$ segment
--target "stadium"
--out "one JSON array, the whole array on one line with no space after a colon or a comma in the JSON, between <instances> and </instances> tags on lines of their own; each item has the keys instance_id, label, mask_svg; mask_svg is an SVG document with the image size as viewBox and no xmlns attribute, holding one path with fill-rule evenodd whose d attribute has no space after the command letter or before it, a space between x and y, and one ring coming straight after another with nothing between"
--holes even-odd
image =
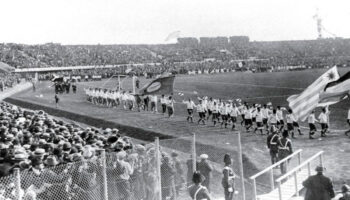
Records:
<instances>
[{"instance_id":1,"label":"stadium","mask_svg":"<svg viewBox=\"0 0 350 200\"><path fill-rule=\"evenodd\" d=\"M212 199L217 200L321 200L336 199L347 200L350 196L349 125L350 39L339 37L326 37L321 33L329 33L322 25L321 17L316 16L318 39L263 41L252 40L248 35L204 37L182 37L180 31L171 32L162 44L70 44L50 43L40 44L0 43L0 199L23 200L168 200Z\"/></svg>"}]
</instances>

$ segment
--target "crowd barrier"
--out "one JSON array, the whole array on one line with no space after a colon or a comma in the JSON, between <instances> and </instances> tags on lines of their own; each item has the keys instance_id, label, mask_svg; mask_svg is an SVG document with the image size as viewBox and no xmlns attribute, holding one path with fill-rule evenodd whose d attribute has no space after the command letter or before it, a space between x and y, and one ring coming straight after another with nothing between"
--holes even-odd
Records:
<instances>
[{"instance_id":1,"label":"crowd barrier","mask_svg":"<svg viewBox=\"0 0 350 200\"><path fill-rule=\"evenodd\" d=\"M164 200L168 199L177 200L190 200L187 189L192 183L192 172L201 170L201 160L200 155L207 154L208 156L207 162L212 169L209 176L204 184L207 186L213 199L224 199L224 193L221 185L222 173L224 166L223 159L225 154L229 154L233 161L232 168L236 176L235 181L235 199L244 199L244 192L242 192L242 179L240 169L239 155L236 151L236 139L232 139L232 144L233 148L226 149L208 145L197 140L204 141L209 138L198 138L194 135L191 136L160 140L157 138L155 142L144 145L145 147L144 151L130 152L127 156L125 161L120 161L116 152L106 152L103 150L98 151L94 158L43 169L42 171L32 169L21 171L15 169L13 174L9 176L0 178L0 199L23 200L60 200L64 199L105 200ZM133 169L129 177L127 167L124 166L126 162L130 164Z\"/></svg>"}]
</instances>

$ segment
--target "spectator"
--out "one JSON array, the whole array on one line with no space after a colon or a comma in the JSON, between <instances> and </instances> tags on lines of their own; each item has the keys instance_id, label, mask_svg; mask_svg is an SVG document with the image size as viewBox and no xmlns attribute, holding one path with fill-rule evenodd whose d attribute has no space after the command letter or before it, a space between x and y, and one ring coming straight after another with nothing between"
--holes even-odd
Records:
<instances>
[{"instance_id":1,"label":"spectator","mask_svg":"<svg viewBox=\"0 0 350 200\"><path fill-rule=\"evenodd\" d=\"M327 177L323 175L324 167L320 166L317 166L315 170L318 174L311 176L301 184L306 188L305 200L316 200L314 199L321 200L330 200L335 197L335 194L333 189L333 185L330 179Z\"/></svg>"},{"instance_id":2,"label":"spectator","mask_svg":"<svg viewBox=\"0 0 350 200\"><path fill-rule=\"evenodd\" d=\"M210 192L210 185L211 175L213 168L209 163L207 159L208 159L208 155L207 154L204 154L200 155L201 160L197 165L197 171L198 171L203 175L205 179L203 180L202 185L205 186Z\"/></svg>"},{"instance_id":3,"label":"spectator","mask_svg":"<svg viewBox=\"0 0 350 200\"><path fill-rule=\"evenodd\" d=\"M192 180L194 184L195 185L190 186L188 190L190 195L193 200L200 200L204 199L211 200L211 198L209 192L207 188L201 184L204 181L205 177L200 174L202 173L198 172L194 172Z\"/></svg>"}]
</instances>

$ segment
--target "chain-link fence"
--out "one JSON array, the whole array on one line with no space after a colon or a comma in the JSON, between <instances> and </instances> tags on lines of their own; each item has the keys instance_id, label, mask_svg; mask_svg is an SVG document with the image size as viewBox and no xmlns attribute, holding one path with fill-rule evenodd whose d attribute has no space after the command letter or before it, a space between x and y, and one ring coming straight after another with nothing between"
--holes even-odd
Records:
<instances>
[{"instance_id":1,"label":"chain-link fence","mask_svg":"<svg viewBox=\"0 0 350 200\"><path fill-rule=\"evenodd\" d=\"M234 181L235 199L243 199L243 194L240 156L236 138L232 136L229 147L221 146L214 146L205 142L213 139L197 136L180 137L175 139L157 140L153 143L142 145L135 145L134 149L121 152L112 152L98 151L94 157L88 160L82 159L78 162L63 164L49 168L39 169L32 168L24 171L15 170L12 175L0 178L0 199L27 200L61 200L65 199L104 200L187 200L191 199L188 192L188 187L192 185L193 171L200 171L205 178L203 185L207 187L213 199L219 200L224 199L224 189L222 185L224 168L228 166L224 164L224 155L229 154L233 162L229 166L235 175Z\"/></svg>"}]
</instances>

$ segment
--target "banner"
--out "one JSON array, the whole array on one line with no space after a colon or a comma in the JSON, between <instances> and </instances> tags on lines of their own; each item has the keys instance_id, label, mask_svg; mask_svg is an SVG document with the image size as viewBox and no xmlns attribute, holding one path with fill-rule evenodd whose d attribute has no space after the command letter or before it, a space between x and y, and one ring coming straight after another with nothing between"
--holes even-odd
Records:
<instances>
[{"instance_id":1,"label":"banner","mask_svg":"<svg viewBox=\"0 0 350 200\"><path fill-rule=\"evenodd\" d=\"M161 77L152 81L144 86L140 91L139 90L140 95L154 94L172 94L173 92L173 88L175 77L176 76L168 76L166 77Z\"/></svg>"}]
</instances>

